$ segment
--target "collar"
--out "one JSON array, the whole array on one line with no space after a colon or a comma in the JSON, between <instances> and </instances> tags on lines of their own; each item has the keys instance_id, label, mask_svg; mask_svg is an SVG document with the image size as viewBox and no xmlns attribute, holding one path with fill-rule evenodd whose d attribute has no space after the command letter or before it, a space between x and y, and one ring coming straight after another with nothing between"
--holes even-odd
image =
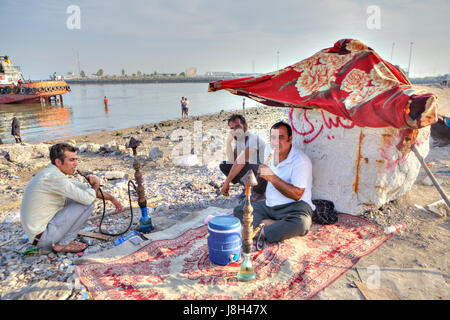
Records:
<instances>
[{"instance_id":1,"label":"collar","mask_svg":"<svg viewBox=\"0 0 450 320\"><path fill-rule=\"evenodd\" d=\"M278 169L281 166L287 165L291 163L292 162L296 152L295 153L294 146L292 145L288 155L286 159L285 159L276 166ZM275 167L274 162L274 158L272 158L271 161L273 166Z\"/></svg>"}]
</instances>

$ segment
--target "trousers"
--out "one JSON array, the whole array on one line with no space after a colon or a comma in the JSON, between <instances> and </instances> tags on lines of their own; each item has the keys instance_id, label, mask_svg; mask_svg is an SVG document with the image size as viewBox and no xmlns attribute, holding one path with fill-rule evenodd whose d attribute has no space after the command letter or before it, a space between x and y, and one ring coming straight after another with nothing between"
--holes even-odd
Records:
<instances>
[{"instance_id":1,"label":"trousers","mask_svg":"<svg viewBox=\"0 0 450 320\"><path fill-rule=\"evenodd\" d=\"M236 176L232 181L233 185L234 184L240 183L240 179L251 169L257 178L258 185L254 186L252 190L255 192L263 195L265 192L267 186L267 182L266 180L262 178L257 176L257 172L258 170L259 164L251 164L247 162L243 168ZM233 164L228 163L224 160L219 166L220 170L227 176L228 176Z\"/></svg>"},{"instance_id":2,"label":"trousers","mask_svg":"<svg viewBox=\"0 0 450 320\"><path fill-rule=\"evenodd\" d=\"M264 232L267 242L277 242L297 236L303 236L307 234L312 224L312 218L313 211L309 204L302 200L278 206L270 207L265 204L265 201L253 202L251 204L253 208L253 228L255 228L265 219L271 219L276 221L268 226L264 226ZM244 204L239 204L233 211L234 216L240 219L241 223L243 222L243 210Z\"/></svg>"},{"instance_id":3,"label":"trousers","mask_svg":"<svg viewBox=\"0 0 450 320\"><path fill-rule=\"evenodd\" d=\"M36 246L39 248L43 248L47 249L52 248L56 244L63 245L67 245L77 237L78 233L87 221L91 214L93 213L95 202L90 205L84 205L67 198L66 206L58 211L54 217L49 222L46 229L43 233Z\"/></svg>"}]
</instances>

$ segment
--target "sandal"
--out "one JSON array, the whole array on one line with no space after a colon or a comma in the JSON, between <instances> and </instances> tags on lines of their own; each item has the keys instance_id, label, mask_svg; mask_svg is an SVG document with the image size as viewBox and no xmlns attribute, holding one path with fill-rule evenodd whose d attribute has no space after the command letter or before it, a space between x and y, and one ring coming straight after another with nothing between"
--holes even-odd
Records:
<instances>
[{"instance_id":1,"label":"sandal","mask_svg":"<svg viewBox=\"0 0 450 320\"><path fill-rule=\"evenodd\" d=\"M76 253L84 251L87 247L88 246L84 243L79 242L75 241L71 241L69 244L65 245L55 245L54 249L53 247L53 252L56 253L62 253L60 252L67 253ZM55 250L55 247L58 246L62 248L58 250Z\"/></svg>"}]
</instances>

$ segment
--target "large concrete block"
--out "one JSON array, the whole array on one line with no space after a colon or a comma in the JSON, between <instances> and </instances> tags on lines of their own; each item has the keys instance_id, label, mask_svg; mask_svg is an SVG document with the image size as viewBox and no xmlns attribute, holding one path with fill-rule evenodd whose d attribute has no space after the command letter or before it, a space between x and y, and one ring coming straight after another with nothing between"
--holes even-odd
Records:
<instances>
[{"instance_id":1,"label":"large concrete block","mask_svg":"<svg viewBox=\"0 0 450 320\"><path fill-rule=\"evenodd\" d=\"M410 190L416 179L421 167L420 163L412 151L401 153L396 147L402 140L405 129L398 129L390 127L382 128L363 128L355 126L351 121L343 119L325 111L316 109L310 110L296 109L290 113L290 120L293 128L294 144L305 152L311 159L313 166L313 186L312 193L313 199L325 199L333 201L337 210L341 212L358 215L371 208L377 208L390 201L397 198ZM415 145L422 156L426 157L429 151L429 142L430 130L429 126L419 130Z\"/></svg>"}]
</instances>

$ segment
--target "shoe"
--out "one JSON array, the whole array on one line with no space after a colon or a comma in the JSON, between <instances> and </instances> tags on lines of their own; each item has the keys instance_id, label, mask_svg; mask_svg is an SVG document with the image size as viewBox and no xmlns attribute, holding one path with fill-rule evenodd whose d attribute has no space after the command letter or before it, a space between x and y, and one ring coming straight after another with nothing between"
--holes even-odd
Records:
<instances>
[{"instance_id":1,"label":"shoe","mask_svg":"<svg viewBox=\"0 0 450 320\"><path fill-rule=\"evenodd\" d=\"M62 248L58 249L60 250L55 250L55 248L53 248L53 252L56 253L75 253L82 252L87 248L87 244L81 242L73 241L66 245L57 245Z\"/></svg>"}]
</instances>

